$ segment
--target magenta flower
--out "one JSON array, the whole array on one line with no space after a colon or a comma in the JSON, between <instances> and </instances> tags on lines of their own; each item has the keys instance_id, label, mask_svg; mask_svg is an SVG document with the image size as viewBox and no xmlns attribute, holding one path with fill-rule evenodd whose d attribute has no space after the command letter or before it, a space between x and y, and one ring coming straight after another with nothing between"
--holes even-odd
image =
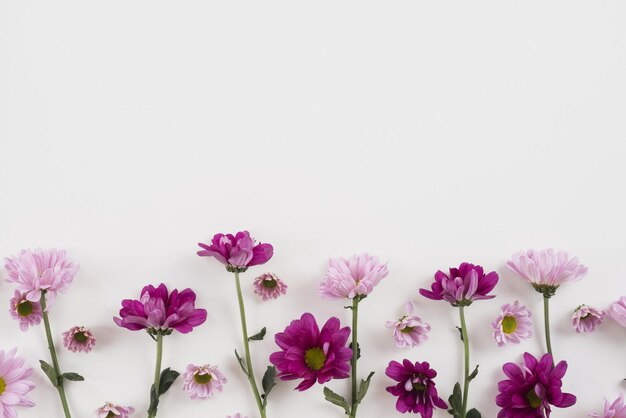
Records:
<instances>
[{"instance_id":1,"label":"magenta flower","mask_svg":"<svg viewBox=\"0 0 626 418\"><path fill-rule=\"evenodd\" d=\"M398 412L403 413L411 412L420 414L422 418L432 418L434 409L439 408L445 409L449 406L439 396L433 379L437 376L437 372L430 368L429 362L417 362L413 363L405 358L402 363L395 361L391 361L386 369L385 374L392 379L399 383L394 386L390 386L386 388L387 392L398 397L396 404L396 408Z\"/></svg>"},{"instance_id":2,"label":"magenta flower","mask_svg":"<svg viewBox=\"0 0 626 418\"><path fill-rule=\"evenodd\" d=\"M607 400L605 402L604 412L599 414L595 413L590 414L591 417L598 418L626 418L626 405L624 401L624 396L622 393L619 398L612 403Z\"/></svg>"},{"instance_id":3,"label":"magenta flower","mask_svg":"<svg viewBox=\"0 0 626 418\"><path fill-rule=\"evenodd\" d=\"M214 257L220 262L225 265L228 271L235 272L243 272L249 267L266 263L273 256L273 248L271 244L263 243L255 244L248 231L244 231L234 234L236 235L219 233L214 236L210 245L201 243L197 243L203 250L196 252L200 256Z\"/></svg>"},{"instance_id":4,"label":"magenta flower","mask_svg":"<svg viewBox=\"0 0 626 418\"><path fill-rule=\"evenodd\" d=\"M607 315L607 313L594 307L593 307L584 304L577 307L572 316L572 327L579 333L583 333L592 332L597 326L601 324L603 320Z\"/></svg>"},{"instance_id":5,"label":"magenta flower","mask_svg":"<svg viewBox=\"0 0 626 418\"><path fill-rule=\"evenodd\" d=\"M91 351L96 344L96 340L92 332L88 329L82 326L76 326L63 333L63 344L69 351L76 352L82 352L87 353Z\"/></svg>"},{"instance_id":6,"label":"magenta flower","mask_svg":"<svg viewBox=\"0 0 626 418\"><path fill-rule=\"evenodd\" d=\"M426 341L428 337L428 333L431 329L430 325L422 321L420 317L413 315L414 311L413 303L407 302L405 306L407 314L395 321L387 321L386 326L388 328L393 329L393 335L396 345L400 348L413 347L417 346Z\"/></svg>"},{"instance_id":7,"label":"magenta flower","mask_svg":"<svg viewBox=\"0 0 626 418\"><path fill-rule=\"evenodd\" d=\"M492 324L494 340L501 347L509 343L518 344L522 340L530 338L533 334L532 327L531 312L524 306L520 306L517 300L513 305L507 303L501 307L501 313Z\"/></svg>"},{"instance_id":8,"label":"magenta flower","mask_svg":"<svg viewBox=\"0 0 626 418\"><path fill-rule=\"evenodd\" d=\"M32 368L24 366L25 361L23 358L16 356L16 350L15 348L7 352L0 350L0 417L5 418L17 418L15 407L31 407L35 405L26 395L35 388L34 383L29 379L32 374Z\"/></svg>"},{"instance_id":9,"label":"magenta flower","mask_svg":"<svg viewBox=\"0 0 626 418\"><path fill-rule=\"evenodd\" d=\"M340 328L340 320L335 317L330 318L320 330L314 316L309 313L304 313L299 320L294 320L283 331L275 335L275 341L282 351L271 353L270 362L276 366L279 372L277 376L284 380L290 380L303 379L295 389L302 391L310 388L316 381L321 384L334 379L343 379L349 377L350 363L352 356L352 350L345 346L351 331L349 327Z\"/></svg>"},{"instance_id":10,"label":"magenta flower","mask_svg":"<svg viewBox=\"0 0 626 418\"><path fill-rule=\"evenodd\" d=\"M552 296L558 287L564 283L580 280L588 271L587 267L579 263L576 257L570 258L567 252L561 251L556 252L551 248L540 250L539 251L531 249L519 252L513 255L511 260L507 262L507 267L532 285L538 292Z\"/></svg>"},{"instance_id":11,"label":"magenta flower","mask_svg":"<svg viewBox=\"0 0 626 418\"><path fill-rule=\"evenodd\" d=\"M435 300L444 300L455 306L469 306L473 301L493 298L496 296L487 294L495 288L499 278L495 271L485 274L483 268L479 265L475 265L464 262L457 268L449 268L449 276L440 270L435 273L435 281L431 286L431 291L424 289L418 290L422 296Z\"/></svg>"},{"instance_id":12,"label":"magenta flower","mask_svg":"<svg viewBox=\"0 0 626 418\"><path fill-rule=\"evenodd\" d=\"M378 258L365 253L360 255L355 255L348 259L343 258L329 259L329 267L318 289L322 296L331 299L341 299L346 298L353 299L356 297L363 298L367 296L380 281L388 275L387 265L379 262Z\"/></svg>"},{"instance_id":13,"label":"magenta flower","mask_svg":"<svg viewBox=\"0 0 626 418\"><path fill-rule=\"evenodd\" d=\"M24 249L18 255L5 259L5 268L8 273L8 282L18 283L18 290L26 293L26 298L32 302L40 302L41 294L45 290L48 309L52 306L58 292L63 293L68 289L79 268L76 264L67 259L65 251L54 249L47 250L41 249L32 250Z\"/></svg>"},{"instance_id":14,"label":"magenta flower","mask_svg":"<svg viewBox=\"0 0 626 418\"><path fill-rule=\"evenodd\" d=\"M265 273L255 279L254 282L255 293L261 296L265 302L271 299L277 299L281 295L285 295L287 291L288 286L273 273Z\"/></svg>"},{"instance_id":15,"label":"magenta flower","mask_svg":"<svg viewBox=\"0 0 626 418\"><path fill-rule=\"evenodd\" d=\"M608 311L608 315L615 321L622 326L626 328L626 296L621 296L618 300L612 303L609 307Z\"/></svg>"},{"instance_id":16,"label":"magenta flower","mask_svg":"<svg viewBox=\"0 0 626 418\"><path fill-rule=\"evenodd\" d=\"M217 367L209 365L197 366L189 364L183 376L184 381L183 390L187 392L193 400L200 399L206 399L213 395L216 392L221 392L223 389L223 385L228 381Z\"/></svg>"},{"instance_id":17,"label":"magenta flower","mask_svg":"<svg viewBox=\"0 0 626 418\"><path fill-rule=\"evenodd\" d=\"M499 393L496 398L496 404L502 408L497 418L549 418L551 411L551 406L562 408L570 407L576 403L576 396L561 391L562 379L567 369L567 363L563 360L554 367L551 354L544 354L539 361L529 353L524 353L524 364L506 363L502 368L508 379L498 382Z\"/></svg>"},{"instance_id":18,"label":"magenta flower","mask_svg":"<svg viewBox=\"0 0 626 418\"><path fill-rule=\"evenodd\" d=\"M117 405L108 402L106 403L95 411L95 418L129 418L131 414L135 411L133 407L125 407Z\"/></svg>"},{"instance_id":19,"label":"magenta flower","mask_svg":"<svg viewBox=\"0 0 626 418\"><path fill-rule=\"evenodd\" d=\"M122 308L119 313L121 318L114 317L115 324L133 331L147 329L151 332L163 332L170 333L174 329L184 334L191 332L195 326L196 327L204 323L208 312L204 309L195 309L196 294L190 289L185 289L180 292L175 288L170 295L165 284L161 283L157 288L151 285L144 287L139 300L126 299L122 301Z\"/></svg>"},{"instance_id":20,"label":"magenta flower","mask_svg":"<svg viewBox=\"0 0 626 418\"><path fill-rule=\"evenodd\" d=\"M18 320L21 331L27 331L30 326L34 326L40 324L42 319L42 310L39 302L33 302L26 299L26 294L16 290L14 296L10 301L10 307L9 311L13 319Z\"/></svg>"}]
</instances>

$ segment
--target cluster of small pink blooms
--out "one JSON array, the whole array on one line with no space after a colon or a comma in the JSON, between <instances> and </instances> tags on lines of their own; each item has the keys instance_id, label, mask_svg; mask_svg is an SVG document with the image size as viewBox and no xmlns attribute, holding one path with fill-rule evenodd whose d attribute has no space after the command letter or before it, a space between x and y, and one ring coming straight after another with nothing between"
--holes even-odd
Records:
<instances>
[{"instance_id":1,"label":"cluster of small pink blooms","mask_svg":"<svg viewBox=\"0 0 626 418\"><path fill-rule=\"evenodd\" d=\"M412 302L407 302L405 306L406 314L398 320L387 321L386 327L393 330L393 335L396 346L400 348L405 348L418 346L427 340L429 332L431 328L429 324L425 323L420 317L414 315L414 308Z\"/></svg>"},{"instance_id":2,"label":"cluster of small pink blooms","mask_svg":"<svg viewBox=\"0 0 626 418\"><path fill-rule=\"evenodd\" d=\"M5 258L5 268L8 273L7 281L18 284L18 289L26 294L26 299L32 302L40 302L42 292L46 292L46 300L48 309L55 302L57 293L64 293L69 287L80 267L67 258L65 250L49 249L24 249L16 256Z\"/></svg>"},{"instance_id":3,"label":"cluster of small pink blooms","mask_svg":"<svg viewBox=\"0 0 626 418\"><path fill-rule=\"evenodd\" d=\"M276 299L280 296L286 294L288 286L276 275L272 273L266 273L257 277L254 281L254 289L255 293L262 297L265 302L271 299Z\"/></svg>"},{"instance_id":4,"label":"cluster of small pink blooms","mask_svg":"<svg viewBox=\"0 0 626 418\"><path fill-rule=\"evenodd\" d=\"M355 255L347 259L345 258L329 259L329 267L318 289L322 296L331 299L342 299L346 298L353 299L356 297L363 298L370 294L375 286L384 278L388 275L387 265L380 263L377 257L365 253L360 255Z\"/></svg>"},{"instance_id":5,"label":"cluster of small pink blooms","mask_svg":"<svg viewBox=\"0 0 626 418\"><path fill-rule=\"evenodd\" d=\"M608 315L616 322L622 326L626 328L626 296L621 296L619 300L616 301L611 304L608 310Z\"/></svg>"},{"instance_id":6,"label":"cluster of small pink blooms","mask_svg":"<svg viewBox=\"0 0 626 418\"><path fill-rule=\"evenodd\" d=\"M226 418L248 418L248 417L243 415L239 413L237 413L231 416L231 415L226 416Z\"/></svg>"},{"instance_id":7,"label":"cluster of small pink blooms","mask_svg":"<svg viewBox=\"0 0 626 418\"><path fill-rule=\"evenodd\" d=\"M96 344L96 340L92 332L88 329L82 326L76 326L63 333L63 344L69 351L76 352L83 352L87 353L91 351Z\"/></svg>"},{"instance_id":8,"label":"cluster of small pink blooms","mask_svg":"<svg viewBox=\"0 0 626 418\"><path fill-rule=\"evenodd\" d=\"M22 331L27 331L30 326L34 326L40 324L42 319L42 310L39 302L30 301L26 298L26 294L16 290L13 297L10 301L10 307L9 311L13 319L17 320L19 322L19 326Z\"/></svg>"},{"instance_id":9,"label":"cluster of small pink blooms","mask_svg":"<svg viewBox=\"0 0 626 418\"><path fill-rule=\"evenodd\" d=\"M621 394L618 399L611 403L607 400L605 400L605 405L604 410L601 414L595 413L590 414L590 417L599 418L626 418L626 404L624 401L624 396L625 395Z\"/></svg>"},{"instance_id":10,"label":"cluster of small pink blooms","mask_svg":"<svg viewBox=\"0 0 626 418\"><path fill-rule=\"evenodd\" d=\"M183 375L184 383L183 390L187 392L193 400L200 399L206 399L210 397L216 392L221 392L223 389L223 385L228 381L218 368L217 366L206 365L200 366L189 364L186 369L186 371Z\"/></svg>"},{"instance_id":11,"label":"cluster of small pink blooms","mask_svg":"<svg viewBox=\"0 0 626 418\"><path fill-rule=\"evenodd\" d=\"M509 343L518 344L523 340L532 337L532 322L531 318L532 314L525 306L520 306L517 300L512 304L506 304L501 307L501 313L492 324L494 341L501 347Z\"/></svg>"},{"instance_id":12,"label":"cluster of small pink blooms","mask_svg":"<svg viewBox=\"0 0 626 418\"><path fill-rule=\"evenodd\" d=\"M129 418L131 414L135 411L133 407L125 407L117 405L108 402L101 407L96 410L94 414L96 418Z\"/></svg>"},{"instance_id":13,"label":"cluster of small pink blooms","mask_svg":"<svg viewBox=\"0 0 626 418\"><path fill-rule=\"evenodd\" d=\"M16 356L17 349L15 348L8 351L0 350L0 417L5 418L16 418L17 414L15 410L16 407L31 407L35 405L26 395L35 388L34 383L29 379L32 374L32 368L24 366L25 362L23 358Z\"/></svg>"},{"instance_id":14,"label":"cluster of small pink blooms","mask_svg":"<svg viewBox=\"0 0 626 418\"><path fill-rule=\"evenodd\" d=\"M603 319L607 316L606 312L591 306L582 304L574 312L572 316L572 325L576 332L581 333L586 333L591 332L602 323Z\"/></svg>"}]
</instances>

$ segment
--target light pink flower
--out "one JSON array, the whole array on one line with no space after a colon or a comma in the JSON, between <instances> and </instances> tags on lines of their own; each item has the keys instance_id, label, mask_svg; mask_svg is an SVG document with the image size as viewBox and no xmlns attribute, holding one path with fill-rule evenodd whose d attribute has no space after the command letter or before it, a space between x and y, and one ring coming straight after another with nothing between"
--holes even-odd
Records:
<instances>
[{"instance_id":1,"label":"light pink flower","mask_svg":"<svg viewBox=\"0 0 626 418\"><path fill-rule=\"evenodd\" d=\"M246 416L241 415L243 414L237 413L231 416L231 415L226 416L226 418L249 418Z\"/></svg>"},{"instance_id":2,"label":"light pink flower","mask_svg":"<svg viewBox=\"0 0 626 418\"><path fill-rule=\"evenodd\" d=\"M606 312L590 306L582 304L576 309L572 316L572 327L579 333L583 333L592 332L596 326L600 325L605 317L607 316Z\"/></svg>"},{"instance_id":3,"label":"light pink flower","mask_svg":"<svg viewBox=\"0 0 626 418\"><path fill-rule=\"evenodd\" d=\"M262 296L263 300L267 301L271 299L277 299L281 295L285 295L287 291L288 286L273 273L265 273L255 279L254 282L255 293Z\"/></svg>"},{"instance_id":4,"label":"light pink flower","mask_svg":"<svg viewBox=\"0 0 626 418\"><path fill-rule=\"evenodd\" d=\"M533 335L532 328L531 312L524 306L520 306L517 300L512 304L506 304L501 307L501 313L492 324L494 341L501 347L509 343L518 344L521 340L530 338Z\"/></svg>"},{"instance_id":5,"label":"light pink flower","mask_svg":"<svg viewBox=\"0 0 626 418\"><path fill-rule=\"evenodd\" d=\"M73 352L83 352L87 353L91 351L96 344L96 340L92 332L88 329L82 326L76 326L63 333L63 345L69 350Z\"/></svg>"},{"instance_id":6,"label":"light pink flower","mask_svg":"<svg viewBox=\"0 0 626 418\"><path fill-rule=\"evenodd\" d=\"M16 356L16 348L6 352L0 349L0 417L5 418L17 418L15 407L31 407L35 405L26 395L36 387L29 379L32 374L32 368L24 366L25 361L23 358Z\"/></svg>"},{"instance_id":7,"label":"light pink flower","mask_svg":"<svg viewBox=\"0 0 626 418\"><path fill-rule=\"evenodd\" d=\"M611 304L608 310L608 315L615 321L622 326L626 328L626 296L621 296L619 299Z\"/></svg>"},{"instance_id":8,"label":"light pink flower","mask_svg":"<svg viewBox=\"0 0 626 418\"><path fill-rule=\"evenodd\" d=\"M19 320L19 326L22 331L27 331L30 326L38 325L42 319L42 310L39 302L32 302L26 299L26 294L19 292L21 291L16 290L14 296L10 301L10 307L9 311L13 319Z\"/></svg>"},{"instance_id":9,"label":"light pink flower","mask_svg":"<svg viewBox=\"0 0 626 418\"><path fill-rule=\"evenodd\" d=\"M547 286L552 287L556 290L563 283L580 280L588 271L587 267L579 263L578 258L574 257L570 258L567 252L561 251L556 252L552 248L537 250L531 249L519 252L513 255L511 260L507 262L507 267L537 288L539 286Z\"/></svg>"},{"instance_id":10,"label":"light pink flower","mask_svg":"<svg viewBox=\"0 0 626 418\"><path fill-rule=\"evenodd\" d=\"M18 289L26 293L26 298L33 302L39 302L41 298L41 292L46 290L46 300L48 308L55 302L57 292L64 293L69 287L79 267L67 258L65 251L54 249L24 249L16 256L5 259L5 268L8 273L8 282L18 283Z\"/></svg>"},{"instance_id":11,"label":"light pink flower","mask_svg":"<svg viewBox=\"0 0 626 418\"><path fill-rule=\"evenodd\" d=\"M393 329L393 335L396 345L400 348L413 347L417 346L426 341L428 337L428 333L431 329L430 325L422 321L420 317L413 315L414 311L413 303L407 302L405 306L407 314L395 321L391 320L386 322L386 327L392 329Z\"/></svg>"},{"instance_id":12,"label":"light pink flower","mask_svg":"<svg viewBox=\"0 0 626 418\"><path fill-rule=\"evenodd\" d=\"M611 404L607 399L605 402L604 412L600 414L594 413L590 414L591 417L598 418L626 418L626 405L624 401L624 395L622 394Z\"/></svg>"},{"instance_id":13,"label":"light pink flower","mask_svg":"<svg viewBox=\"0 0 626 418\"><path fill-rule=\"evenodd\" d=\"M213 395L216 391L221 392L227 380L223 374L219 371L218 367L209 365L197 366L190 364L183 375L184 382L183 389L190 395L191 399L206 399Z\"/></svg>"},{"instance_id":14,"label":"light pink flower","mask_svg":"<svg viewBox=\"0 0 626 418\"><path fill-rule=\"evenodd\" d=\"M360 255L355 255L348 259L343 258L329 259L329 267L318 289L322 296L331 299L340 299L347 298L352 299L356 297L366 297L380 281L388 275L387 265L379 262L378 258L365 253Z\"/></svg>"},{"instance_id":15,"label":"light pink flower","mask_svg":"<svg viewBox=\"0 0 626 418\"><path fill-rule=\"evenodd\" d=\"M131 414L135 411L133 407L125 407L117 405L108 402L106 403L95 411L95 418L129 418Z\"/></svg>"}]
</instances>

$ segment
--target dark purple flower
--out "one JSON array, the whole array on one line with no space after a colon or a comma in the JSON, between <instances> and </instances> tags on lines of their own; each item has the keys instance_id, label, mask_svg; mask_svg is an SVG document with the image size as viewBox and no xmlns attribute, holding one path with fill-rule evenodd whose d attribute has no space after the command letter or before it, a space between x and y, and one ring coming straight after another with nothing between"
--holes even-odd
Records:
<instances>
[{"instance_id":1,"label":"dark purple flower","mask_svg":"<svg viewBox=\"0 0 626 418\"><path fill-rule=\"evenodd\" d=\"M430 368L429 362L417 362L413 363L407 359L404 359L402 364L396 361L391 361L386 369L385 374L392 379L399 383L394 386L390 386L385 389L393 395L398 397L396 404L397 411L403 413L411 412L421 414L422 418L432 418L435 407L444 409L448 407L445 401L439 397L433 379L437 376L437 372Z\"/></svg>"},{"instance_id":2,"label":"dark purple flower","mask_svg":"<svg viewBox=\"0 0 626 418\"><path fill-rule=\"evenodd\" d=\"M242 231L233 236L232 234L215 234L210 245L201 243L197 243L203 250L196 252L200 256L214 257L219 261L226 266L228 271L244 271L251 266L264 264L273 256L273 248L271 244L263 243L255 244L248 231Z\"/></svg>"},{"instance_id":3,"label":"dark purple flower","mask_svg":"<svg viewBox=\"0 0 626 418\"><path fill-rule=\"evenodd\" d=\"M435 300L444 300L450 303L454 306L467 306L476 300L495 298L495 295L488 295L489 292L493 290L499 279L498 275L495 271L485 274L482 266L464 262L457 268L449 268L449 276L439 270L435 275L435 281L431 286L431 291L424 289L418 290L422 296Z\"/></svg>"},{"instance_id":4,"label":"dark purple flower","mask_svg":"<svg viewBox=\"0 0 626 418\"><path fill-rule=\"evenodd\" d=\"M562 379L567 369L567 363L563 360L554 367L551 354L544 354L539 361L529 353L524 353L524 364L507 363L502 368L508 379L498 382L499 393L496 398L496 404L502 408L498 414L498 418L546 418L550 416L551 410L550 405L561 408L566 408L576 404L576 396L561 391Z\"/></svg>"},{"instance_id":5,"label":"dark purple flower","mask_svg":"<svg viewBox=\"0 0 626 418\"><path fill-rule=\"evenodd\" d=\"M205 322L208 312L204 309L195 309L196 294L190 289L185 289L180 292L175 288L170 295L167 288L163 283L156 288L151 285L144 287L139 300L126 299L122 301L122 308L119 313L121 318L114 317L115 324L133 331L147 329L151 332L158 331L170 332L174 329L182 333L190 333L194 327L198 326Z\"/></svg>"},{"instance_id":6,"label":"dark purple flower","mask_svg":"<svg viewBox=\"0 0 626 418\"><path fill-rule=\"evenodd\" d=\"M303 379L295 389L302 391L311 387L315 382L324 383L332 379L343 379L349 377L350 363L352 356L352 350L345 346L351 331L349 327L340 328L340 320L335 317L330 318L325 324L320 331L316 320L312 314L304 313L299 320L293 320L285 330L275 335L275 342L282 350L271 354L270 360L279 370L278 376L283 380L290 380Z\"/></svg>"}]
</instances>

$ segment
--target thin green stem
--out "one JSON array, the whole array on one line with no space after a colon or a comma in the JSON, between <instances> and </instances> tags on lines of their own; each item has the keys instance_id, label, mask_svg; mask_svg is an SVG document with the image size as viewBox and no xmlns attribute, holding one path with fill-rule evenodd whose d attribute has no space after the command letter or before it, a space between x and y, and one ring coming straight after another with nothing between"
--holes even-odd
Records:
<instances>
[{"instance_id":1,"label":"thin green stem","mask_svg":"<svg viewBox=\"0 0 626 418\"><path fill-rule=\"evenodd\" d=\"M470 359L469 352L469 340L465 318L464 307L460 306L459 308L461 325L462 334L464 346L464 379L463 400L462 409L460 418L466 418L468 399L469 383L469 363Z\"/></svg>"},{"instance_id":2,"label":"thin green stem","mask_svg":"<svg viewBox=\"0 0 626 418\"><path fill-rule=\"evenodd\" d=\"M549 297L544 296L544 321L546 340L547 348L548 352L552 357L553 355L551 342L550 331L549 307ZM553 359L553 365L554 363L554 357Z\"/></svg>"},{"instance_id":3,"label":"thin green stem","mask_svg":"<svg viewBox=\"0 0 626 418\"><path fill-rule=\"evenodd\" d=\"M357 397L357 372L358 350L358 308L359 300L356 296L352 301L352 345L353 355L351 361L351 395L352 405L350 418L355 418L358 406Z\"/></svg>"},{"instance_id":4,"label":"thin green stem","mask_svg":"<svg viewBox=\"0 0 626 418\"><path fill-rule=\"evenodd\" d=\"M58 361L56 352L52 336L50 324L47 310L45 294L46 296L46 291L42 291L40 303L41 304L43 320L49 349L55 373L58 379L57 385L56 385L62 405L65 417L67 418L71 418L71 416L64 388L64 384Z\"/></svg>"},{"instance_id":5,"label":"thin green stem","mask_svg":"<svg viewBox=\"0 0 626 418\"><path fill-rule=\"evenodd\" d=\"M157 350L154 380L154 384L153 386L158 396L160 384L160 379L162 363L163 345L163 334L160 332L156 332L156 338ZM149 418L153 418L157 416L157 411L149 412L148 415Z\"/></svg>"},{"instance_id":6,"label":"thin green stem","mask_svg":"<svg viewBox=\"0 0 626 418\"><path fill-rule=\"evenodd\" d=\"M247 326L246 319L244 302L240 283L239 272L234 272L238 299L241 323L245 353L245 357L247 369L247 376L261 416L261 418L266 418L266 411L255 380L249 345Z\"/></svg>"}]
</instances>

